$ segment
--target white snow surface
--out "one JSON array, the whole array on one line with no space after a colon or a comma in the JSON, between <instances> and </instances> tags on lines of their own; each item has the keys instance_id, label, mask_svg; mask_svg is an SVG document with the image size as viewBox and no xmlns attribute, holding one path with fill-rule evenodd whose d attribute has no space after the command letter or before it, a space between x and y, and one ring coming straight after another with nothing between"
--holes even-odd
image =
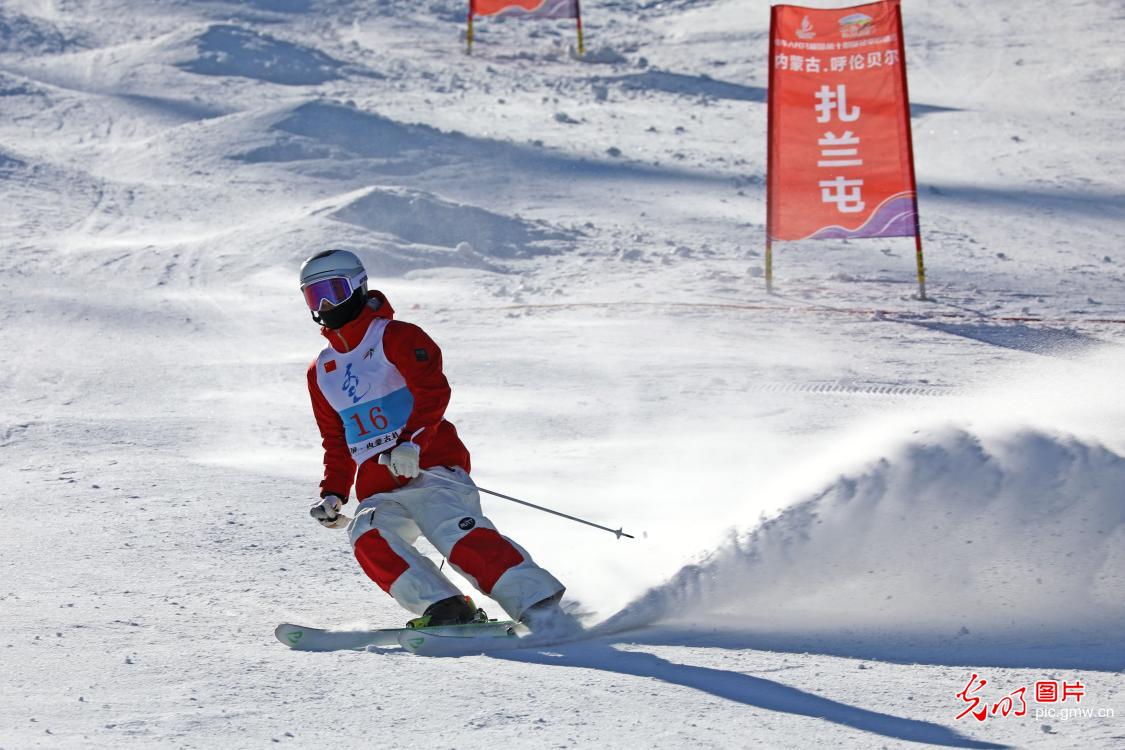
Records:
<instances>
[{"instance_id":1,"label":"white snow surface","mask_svg":"<svg viewBox=\"0 0 1125 750\"><path fill-rule=\"evenodd\" d=\"M6 512L0 532L0 748L59 747L901 747L1125 747L1125 249L1125 159L1119 102L1125 97L1125 5L903 1L929 302L915 298L912 239L786 244L777 250L775 295L765 293L762 277L768 4L730 0L613 1L583 6L589 54L577 58L570 23L479 19L473 57L462 54L465 3L331 0L11 0L0 10L0 482ZM485 512L564 581L593 631L588 641L542 649L434 660L397 652L310 654L287 651L271 635L277 621L341 627L399 625L406 615L358 570L343 534L319 528L306 514L320 476L319 438L309 409L304 370L323 344L295 288L299 261L327 246L357 251L402 318L421 324L442 346L454 395L448 413L470 448L477 483L635 534L631 541L488 498ZM971 674L986 677L985 701L1044 679L1084 683L1082 704L1030 704L1028 715L956 720ZM1035 708L1091 708L1093 716L1035 715Z\"/></svg>"}]
</instances>

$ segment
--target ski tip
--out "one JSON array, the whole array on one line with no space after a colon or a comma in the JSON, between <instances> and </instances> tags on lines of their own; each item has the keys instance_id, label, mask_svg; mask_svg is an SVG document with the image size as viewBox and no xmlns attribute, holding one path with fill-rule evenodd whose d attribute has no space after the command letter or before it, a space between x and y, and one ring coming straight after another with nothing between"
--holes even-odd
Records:
<instances>
[{"instance_id":1,"label":"ski tip","mask_svg":"<svg viewBox=\"0 0 1125 750\"><path fill-rule=\"evenodd\" d=\"M304 628L285 623L281 623L276 627L274 633L277 640L291 648L297 647L305 633Z\"/></svg>"}]
</instances>

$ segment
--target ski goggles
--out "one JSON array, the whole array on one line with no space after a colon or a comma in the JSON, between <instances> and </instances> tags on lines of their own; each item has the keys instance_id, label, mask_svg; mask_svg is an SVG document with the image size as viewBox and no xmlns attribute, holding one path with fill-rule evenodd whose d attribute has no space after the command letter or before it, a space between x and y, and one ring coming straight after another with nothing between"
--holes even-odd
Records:
<instances>
[{"instance_id":1,"label":"ski goggles","mask_svg":"<svg viewBox=\"0 0 1125 750\"><path fill-rule=\"evenodd\" d=\"M302 288L306 302L310 310L316 312L321 310L323 305L327 303L330 309L348 300L354 292L351 281L344 277L333 277L312 282Z\"/></svg>"}]
</instances>

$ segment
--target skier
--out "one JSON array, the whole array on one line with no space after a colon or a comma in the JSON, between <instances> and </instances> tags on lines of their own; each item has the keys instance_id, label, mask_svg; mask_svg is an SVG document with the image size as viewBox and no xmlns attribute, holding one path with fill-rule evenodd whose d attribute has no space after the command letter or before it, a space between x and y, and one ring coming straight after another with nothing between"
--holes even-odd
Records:
<instances>
[{"instance_id":1,"label":"skier","mask_svg":"<svg viewBox=\"0 0 1125 750\"><path fill-rule=\"evenodd\" d=\"M359 505L347 529L355 556L364 572L403 607L418 616L407 622L410 628L486 621L487 616L412 544L423 534L453 567L483 593L494 598L509 615L534 630L548 630L568 621L559 604L565 587L517 544L499 533L481 509L479 494L469 476L470 456L453 425L443 416L451 395L438 346L416 325L394 320L392 307L382 292L367 290L367 274L358 256L338 248L313 255L300 268L300 286L311 314L329 343L307 370L313 410L323 441L325 469L318 500L310 507L310 515L325 527L338 528L347 523L342 511L354 484Z\"/></svg>"}]
</instances>

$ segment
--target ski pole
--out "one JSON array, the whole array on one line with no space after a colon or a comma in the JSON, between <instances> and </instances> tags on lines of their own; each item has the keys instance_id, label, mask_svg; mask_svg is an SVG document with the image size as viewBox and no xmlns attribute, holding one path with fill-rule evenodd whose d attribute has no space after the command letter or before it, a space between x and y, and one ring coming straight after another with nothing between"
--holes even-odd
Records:
<instances>
[{"instance_id":1,"label":"ski pole","mask_svg":"<svg viewBox=\"0 0 1125 750\"><path fill-rule=\"evenodd\" d=\"M420 469L421 473L458 486L475 489L481 492L545 512L612 533L619 539L623 537L635 539L633 535L624 532L622 527L617 530L580 518L497 492L450 478L427 469ZM383 465L389 465L389 456L385 453L379 456L379 463Z\"/></svg>"},{"instance_id":2,"label":"ski pole","mask_svg":"<svg viewBox=\"0 0 1125 750\"><path fill-rule=\"evenodd\" d=\"M473 488L481 492L561 517L615 534L618 539L622 537L634 539L634 536L624 532L622 528L615 530L605 526L555 510L541 506L497 492L458 481L441 475L429 470L421 470L426 474L456 485Z\"/></svg>"}]
</instances>

